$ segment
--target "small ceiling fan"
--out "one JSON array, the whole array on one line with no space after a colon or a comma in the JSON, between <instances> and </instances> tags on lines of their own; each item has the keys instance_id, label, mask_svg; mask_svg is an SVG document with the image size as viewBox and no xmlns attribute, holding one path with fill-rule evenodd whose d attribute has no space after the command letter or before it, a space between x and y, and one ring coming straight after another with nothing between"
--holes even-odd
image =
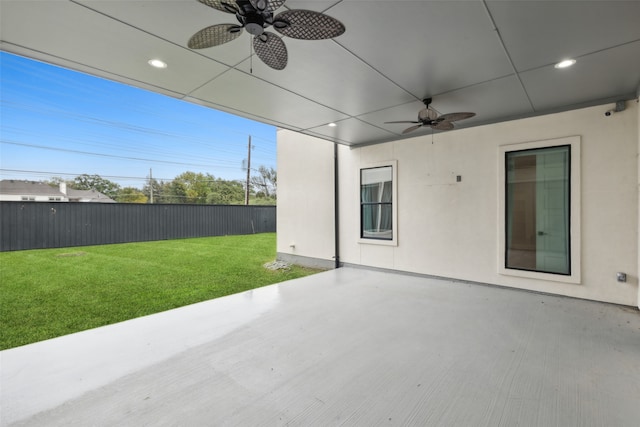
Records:
<instances>
[{"instance_id":1,"label":"small ceiling fan","mask_svg":"<svg viewBox=\"0 0 640 427\"><path fill-rule=\"evenodd\" d=\"M279 71L286 67L288 59L287 49L281 38L274 33L265 30L270 26L284 36L306 40L319 40L337 37L345 32L344 24L334 18L319 12L304 10L287 10L274 16L274 11L283 5L286 0L197 0L202 3L217 10L235 15L240 24L219 24L204 28L193 35L188 42L188 47L192 49L201 49L219 45L232 41L241 35L244 29L254 36L253 47L258 57L268 66Z\"/></svg>"},{"instance_id":2,"label":"small ceiling fan","mask_svg":"<svg viewBox=\"0 0 640 427\"><path fill-rule=\"evenodd\" d=\"M430 107L432 99L430 98L422 99L426 107L418 113L418 121L397 121L383 122L386 123L412 123L416 125L407 128L401 133L404 134L414 131L423 126L429 126L434 129L441 130L449 130L454 129L454 125L452 122L473 117L477 114L470 112L460 112L444 114L439 116L437 112Z\"/></svg>"}]
</instances>

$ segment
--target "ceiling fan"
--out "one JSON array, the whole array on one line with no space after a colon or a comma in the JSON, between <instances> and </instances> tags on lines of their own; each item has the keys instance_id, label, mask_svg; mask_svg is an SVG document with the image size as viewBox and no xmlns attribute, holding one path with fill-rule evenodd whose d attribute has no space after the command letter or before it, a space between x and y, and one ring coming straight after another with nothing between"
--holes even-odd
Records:
<instances>
[{"instance_id":1,"label":"ceiling fan","mask_svg":"<svg viewBox=\"0 0 640 427\"><path fill-rule=\"evenodd\" d=\"M417 121L397 121L383 122L386 123L411 123L416 124L406 129L401 133L405 134L413 131L423 126L429 126L434 129L441 130L449 130L454 129L454 125L452 122L473 117L477 114L470 112L460 112L443 114L439 116L437 112L430 107L432 99L430 97L422 100L426 107L419 112Z\"/></svg>"},{"instance_id":2,"label":"ceiling fan","mask_svg":"<svg viewBox=\"0 0 640 427\"><path fill-rule=\"evenodd\" d=\"M253 47L258 57L268 66L277 70L282 70L287 66L288 54L285 44L277 34L265 30L270 26L284 36L306 40L318 40L336 37L344 33L345 29L344 25L334 18L319 12L304 10L287 10L274 16L274 11L283 5L286 0L197 0L202 3L217 10L235 15L240 24L219 24L204 28L193 35L188 42L188 47L192 49L201 49L219 45L232 41L241 35L244 29L254 36Z\"/></svg>"}]
</instances>

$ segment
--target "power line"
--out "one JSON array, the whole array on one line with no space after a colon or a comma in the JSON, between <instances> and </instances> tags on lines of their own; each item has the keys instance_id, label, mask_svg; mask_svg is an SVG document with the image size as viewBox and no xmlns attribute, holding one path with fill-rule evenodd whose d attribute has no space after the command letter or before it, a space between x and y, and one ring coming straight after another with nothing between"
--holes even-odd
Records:
<instances>
[{"instance_id":1,"label":"power line","mask_svg":"<svg viewBox=\"0 0 640 427\"><path fill-rule=\"evenodd\" d=\"M3 81L4 101L10 98L24 100L33 100L38 104L59 107L61 102L70 101L75 104L90 105L101 109L113 106L114 102L113 89L117 90L126 86L108 80L82 73L16 56L5 52L6 59L3 63L2 67L13 72L3 74ZM218 131L222 130L246 137L246 131L227 126L223 120L215 120L215 127L213 122L203 122L194 118L199 116L198 109L213 111L194 102L172 100L190 105L190 112L195 112L194 117L190 114L176 115L176 111L156 107L155 99L149 99L158 94L148 94L136 88L130 88L119 93L132 99L140 94L147 102L122 102L118 98L117 105L117 112L129 112L157 117L162 121L172 120L171 122L197 126L199 128L210 128ZM262 140L275 145L275 140L270 140L254 135L254 139ZM233 117L232 113L216 112ZM18 96L12 97L17 90Z\"/></svg>"},{"instance_id":2,"label":"power line","mask_svg":"<svg viewBox=\"0 0 640 427\"><path fill-rule=\"evenodd\" d=\"M197 137L165 134L163 138L170 138L174 147L180 146L183 150L179 152L159 149L157 143L143 139L131 134L121 133L114 138L114 135L97 132L86 133L81 136L74 137L70 134L58 135L52 135L44 131L10 126L2 126L3 134L15 136L12 142L16 142L15 137L24 140L33 140L34 138L45 139L55 138L59 142L70 142L76 144L136 153L143 153L152 154L174 158L178 157L190 159L189 150L185 149L185 145L191 143L214 149L216 154L226 154L234 156L239 155L240 150L225 149L219 146L203 142ZM260 147L259 151L263 158L274 159L275 157L273 150L268 150ZM236 160L217 159L208 157L211 161L232 163ZM193 156L201 160L206 159L201 156ZM146 136L155 136L147 132Z\"/></svg>"},{"instance_id":3,"label":"power line","mask_svg":"<svg viewBox=\"0 0 640 427\"><path fill-rule=\"evenodd\" d=\"M125 86L89 75L26 59L7 53L1 53L4 59L2 68L8 72L3 73L0 107L5 120L0 125L0 144L24 147L24 151L6 149L6 155L16 153L25 157L33 157L33 153L25 150L42 150L69 153L63 160L71 159L71 154L146 163L145 169L151 165L177 165L204 170L211 169L224 169L222 176L230 170L241 169L240 161L233 159L241 153L237 135L242 135L243 141L250 132L246 122L238 123L232 114L219 112L228 116L200 113L216 111L197 104L129 89ZM253 141L263 141L256 150L256 163L274 164L276 139L253 135ZM6 177L7 172L72 176L67 173L53 173L4 169ZM114 177L121 180L145 180L141 177ZM190 106L177 108L172 102L181 102ZM264 136L275 134L270 129L265 127ZM23 159L14 166L23 166ZM40 153L44 158L52 154ZM256 128L259 133L264 128Z\"/></svg>"},{"instance_id":4,"label":"power line","mask_svg":"<svg viewBox=\"0 0 640 427\"><path fill-rule=\"evenodd\" d=\"M49 106L41 102L35 103L26 103L2 99L0 103L4 105L5 112L10 109L30 113L36 113L43 116L53 117L57 119L65 118L98 126L103 127L158 136L170 137L183 139L188 138L203 145L213 147L214 145L202 141L190 135L186 135L151 127L144 126L137 123L130 123L120 120L104 118L91 115L56 106ZM218 132L222 131L218 125L214 127L206 123L186 122L171 117L171 123L174 125L181 123L187 124L200 130L209 128ZM161 124L169 118L158 114L147 114L153 118L159 118ZM231 132L239 135L246 136L246 132L228 130L228 128L222 127L225 132ZM275 144L275 140L268 140L264 138L254 137L270 144Z\"/></svg>"},{"instance_id":5,"label":"power line","mask_svg":"<svg viewBox=\"0 0 640 427\"><path fill-rule=\"evenodd\" d=\"M21 174L36 175L46 177L75 177L87 174L85 173L78 173L56 172L38 171L26 170L8 169L0 168L0 175L17 174ZM124 180L148 180L148 177L121 176L111 175L100 175L102 178ZM173 179L154 178L155 180L160 181L168 181Z\"/></svg>"},{"instance_id":6,"label":"power line","mask_svg":"<svg viewBox=\"0 0 640 427\"><path fill-rule=\"evenodd\" d=\"M92 175L94 174L80 173L55 172L24 170L0 168L0 175L21 174L36 175L46 177L75 177L85 175ZM100 177L112 180L117 180L148 181L149 177L147 176L143 177L127 176L105 175L98 174ZM153 180L161 182L168 182L176 179L176 177L170 178L163 178L153 177ZM199 182L214 182L222 178L216 178L212 180L203 180ZM225 181L242 182L242 179L235 179L233 180L223 180ZM255 172L259 172L259 170L252 168L251 170Z\"/></svg>"},{"instance_id":7,"label":"power line","mask_svg":"<svg viewBox=\"0 0 640 427\"><path fill-rule=\"evenodd\" d=\"M1 140L0 144L7 144L47 150L64 152L94 156L120 159L138 161L151 162L187 166L193 166L206 168L213 166L210 164L200 164L179 162L155 159L149 159L136 157L112 155L108 154L88 152L84 151L67 149L56 147L51 147L32 144L28 144L11 141ZM236 168L232 166L224 166L216 165L216 167L225 168Z\"/></svg>"}]
</instances>

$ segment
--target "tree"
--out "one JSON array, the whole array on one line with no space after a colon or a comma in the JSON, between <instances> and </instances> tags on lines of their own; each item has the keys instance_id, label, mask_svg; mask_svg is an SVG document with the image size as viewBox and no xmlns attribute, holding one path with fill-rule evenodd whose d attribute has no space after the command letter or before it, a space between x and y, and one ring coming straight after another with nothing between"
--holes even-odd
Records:
<instances>
[{"instance_id":1,"label":"tree","mask_svg":"<svg viewBox=\"0 0 640 427\"><path fill-rule=\"evenodd\" d=\"M214 175L198 173L187 171L177 176L169 185L167 197L171 203L184 203L203 204L207 203L207 195L211 192L212 184L215 180Z\"/></svg>"},{"instance_id":2,"label":"tree","mask_svg":"<svg viewBox=\"0 0 640 427\"><path fill-rule=\"evenodd\" d=\"M243 182L223 180L219 178L212 183L210 193L207 195L206 204L223 204L227 205L240 204L244 204L244 187Z\"/></svg>"},{"instance_id":3,"label":"tree","mask_svg":"<svg viewBox=\"0 0 640 427\"><path fill-rule=\"evenodd\" d=\"M83 190L95 190L115 200L120 189L120 185L109 180L103 178L96 174L92 175L85 174L75 177L72 185L74 189Z\"/></svg>"},{"instance_id":4,"label":"tree","mask_svg":"<svg viewBox=\"0 0 640 427\"><path fill-rule=\"evenodd\" d=\"M61 183L65 183L68 185L72 185L73 183L72 181L68 181L63 178L58 176L53 176L55 177L52 177L48 180L42 181L45 183L49 185L49 186L58 187Z\"/></svg>"},{"instance_id":5,"label":"tree","mask_svg":"<svg viewBox=\"0 0 640 427\"><path fill-rule=\"evenodd\" d=\"M133 187L125 187L120 190L115 200L122 203L147 203L148 200L146 195L138 189Z\"/></svg>"},{"instance_id":6,"label":"tree","mask_svg":"<svg viewBox=\"0 0 640 427\"><path fill-rule=\"evenodd\" d=\"M226 180L220 178L216 178L210 174L196 173L191 171L187 171L180 174L170 181L159 181L155 179L149 179L141 191L149 201L150 195L150 189L153 188L154 203L183 204L212 204L235 205L244 203L244 183L240 181ZM274 204L267 202L258 204Z\"/></svg>"},{"instance_id":7,"label":"tree","mask_svg":"<svg viewBox=\"0 0 640 427\"><path fill-rule=\"evenodd\" d=\"M251 177L251 183L255 190L257 197L263 197L276 199L277 189L277 175L276 170L272 167L267 168L265 165L261 165L258 170L258 175Z\"/></svg>"},{"instance_id":8,"label":"tree","mask_svg":"<svg viewBox=\"0 0 640 427\"><path fill-rule=\"evenodd\" d=\"M152 178L146 182L142 189L142 193L146 196L149 202L158 203L166 203L167 201L165 200L168 189L169 182L160 181L154 178Z\"/></svg>"}]
</instances>

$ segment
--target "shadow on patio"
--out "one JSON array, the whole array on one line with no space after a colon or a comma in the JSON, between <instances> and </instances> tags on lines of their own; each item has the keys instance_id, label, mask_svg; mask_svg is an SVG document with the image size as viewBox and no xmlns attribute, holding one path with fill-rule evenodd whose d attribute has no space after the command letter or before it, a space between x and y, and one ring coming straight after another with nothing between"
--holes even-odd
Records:
<instances>
[{"instance_id":1,"label":"shadow on patio","mask_svg":"<svg viewBox=\"0 0 640 427\"><path fill-rule=\"evenodd\" d=\"M636 426L640 418L640 314L633 308L500 288L350 268L343 268L154 315L1 352L2 425L364 425L445 425Z\"/></svg>"}]
</instances>

